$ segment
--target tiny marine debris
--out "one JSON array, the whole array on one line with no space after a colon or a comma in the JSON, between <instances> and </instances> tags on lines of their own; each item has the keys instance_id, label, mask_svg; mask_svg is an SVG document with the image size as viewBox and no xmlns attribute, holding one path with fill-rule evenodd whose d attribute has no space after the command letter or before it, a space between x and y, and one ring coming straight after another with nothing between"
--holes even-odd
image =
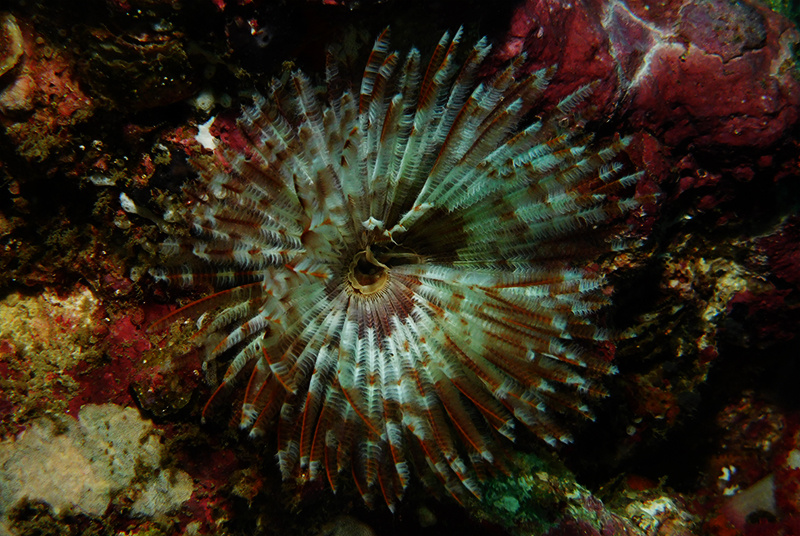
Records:
<instances>
[{"instance_id":1,"label":"tiny marine debris","mask_svg":"<svg viewBox=\"0 0 800 536\"><path fill-rule=\"evenodd\" d=\"M364 500L370 507L378 496L394 511L414 471L422 476L433 474L456 499L467 490L480 498L482 475L500 463L499 435L513 440L517 420L551 445L570 441L558 414L593 415L584 398L605 394L596 381L616 369L599 351L600 342L626 336L593 324L592 315L610 302L603 274L580 267L598 256L637 245L619 218L642 205L625 193L643 173L626 174L616 156L627 146L624 138L598 147L576 124L575 109L593 89L585 85L520 130L555 73L555 67L524 74L522 54L491 80L476 85L478 70L491 49L485 38L476 43L462 66L454 60L462 32L442 37L426 69L420 70L420 53L413 48L403 62L389 47L388 28L377 38L357 93L341 87L333 60L327 63L328 102L322 105L306 74L293 72L287 84L273 83L268 94L244 109L228 144L218 144L216 164L196 164L199 177L184 188L186 203L166 220L185 222L192 235L174 233L161 246L169 266L151 270L156 279L186 285L210 284L217 292L179 309L156 324L161 327L180 317L198 317L197 342L206 346L206 364L232 352L233 358L213 399L249 371L240 424L255 437L277 421L279 465L284 478L327 479L335 492L339 473L350 471ZM123 209L161 222L157 217L122 193Z\"/></svg>"}]
</instances>

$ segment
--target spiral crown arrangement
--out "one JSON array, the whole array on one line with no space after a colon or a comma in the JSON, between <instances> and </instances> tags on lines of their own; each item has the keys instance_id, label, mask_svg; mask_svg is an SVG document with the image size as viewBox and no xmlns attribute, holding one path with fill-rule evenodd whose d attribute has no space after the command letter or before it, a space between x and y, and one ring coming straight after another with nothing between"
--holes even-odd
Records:
<instances>
[{"instance_id":1,"label":"spiral crown arrangement","mask_svg":"<svg viewBox=\"0 0 800 536\"><path fill-rule=\"evenodd\" d=\"M425 69L415 48L403 59L390 49L387 29L376 39L358 91L340 90L333 61L328 65L329 97L323 104L302 72L294 72L286 85L276 84L237 120L243 148L219 147L216 165L199 166L199 178L184 190L188 200L182 214L192 237L172 236L161 247L170 267L154 270L155 277L187 285L209 282L219 291L166 317L198 316L198 339L205 342L209 362L224 354L233 356L218 392L249 371L240 424L254 436L276 425L279 466L285 478L327 479L335 492L340 472L350 472L367 505L380 496L394 510L413 474L434 475L456 499L466 490L481 497L480 478L498 462L500 435L513 440L516 422L522 423L551 445L571 439L558 423L560 413L593 416L585 398L605 394L595 380L616 370L596 353L596 344L616 336L591 322L592 314L609 303L603 275L580 267L599 255L632 246L620 237L619 217L641 205L625 194L642 174L626 174L615 157L625 148L626 139L597 147L581 129L563 125L592 88L582 87L530 125L520 128L521 120L531 116L555 69L524 73L520 56L490 81L476 84L477 72L491 47L480 39L460 66L454 56L463 32L443 36Z\"/></svg>"}]
</instances>

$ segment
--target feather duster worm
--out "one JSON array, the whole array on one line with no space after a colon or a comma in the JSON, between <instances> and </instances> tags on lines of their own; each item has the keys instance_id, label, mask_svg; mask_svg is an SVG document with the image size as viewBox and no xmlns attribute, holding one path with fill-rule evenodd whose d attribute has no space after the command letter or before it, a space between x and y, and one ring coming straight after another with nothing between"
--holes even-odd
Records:
<instances>
[{"instance_id":1,"label":"feather duster worm","mask_svg":"<svg viewBox=\"0 0 800 536\"><path fill-rule=\"evenodd\" d=\"M479 467L496 463L498 434L513 439L515 422L522 423L551 445L570 439L552 417L565 411L592 417L584 397L604 392L593 381L614 369L592 353L594 344L613 335L589 321L591 315L610 301L603 293L604 277L573 266L586 259L622 246L617 229L603 224L638 206L637 200L618 196L640 176L623 173L614 158L625 146L624 139L596 149L579 129L563 128L563 120L591 89L585 86L561 102L549 115L520 129L553 75L553 68L524 75L519 57L491 81L475 85L476 73L491 47L479 40L460 67L453 57L462 32L442 38L426 68L420 70L420 53L413 49L404 60L390 49L386 30L376 40L358 92L331 90L327 103L321 103L305 75L296 71L285 86L275 83L269 95L243 111L237 125L245 149L218 148L218 165L199 168L199 179L184 190L189 200L182 214L192 236L169 238L161 248L174 267L153 271L156 278L188 285L209 281L219 291L162 320L205 312L197 323L210 361L225 353L234 355L218 390L225 390L249 370L240 424L256 436L277 420L279 466L285 478L302 472L310 479L327 479L335 491L339 473L350 472L367 505L380 496L392 510L408 485L414 465L427 465L454 497L467 490L480 498ZM329 62L328 81L336 80L335 67Z\"/></svg>"}]
</instances>

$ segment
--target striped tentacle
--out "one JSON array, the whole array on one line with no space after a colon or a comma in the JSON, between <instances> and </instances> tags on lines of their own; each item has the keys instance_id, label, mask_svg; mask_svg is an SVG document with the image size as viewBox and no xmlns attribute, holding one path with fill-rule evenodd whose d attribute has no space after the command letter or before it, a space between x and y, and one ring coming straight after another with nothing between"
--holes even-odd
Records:
<instances>
[{"instance_id":1,"label":"striped tentacle","mask_svg":"<svg viewBox=\"0 0 800 536\"><path fill-rule=\"evenodd\" d=\"M412 136L415 131L414 127L416 112L417 95L421 80L419 74L420 53L416 49L412 49L409 53L403 68L398 85L399 90L393 98L399 98L396 105L397 111L397 132L394 144L382 144L382 150L392 154L387 169L389 180L387 191L387 200L385 213L382 219L386 223L395 221L401 209L402 201L409 196L409 190L416 181L416 170L420 160L414 158Z\"/></svg>"},{"instance_id":2,"label":"striped tentacle","mask_svg":"<svg viewBox=\"0 0 800 536\"><path fill-rule=\"evenodd\" d=\"M513 76L519 65L512 65L489 85L479 85L464 105L454 109L458 114L454 117L452 127L441 140L434 138L434 146L438 152L437 157L423 187L411 207L403 216L397 225L397 230L405 230L416 224L423 225L427 218L434 218L432 209L443 204L465 190L469 184L475 184L483 172L479 167L498 153L498 145L502 145L512 130L516 127L525 103L523 98L507 99L504 94L520 85L529 85L534 88L544 85L540 79L534 76L524 78L521 82L515 84ZM535 96L536 92L531 90L528 96Z\"/></svg>"},{"instance_id":3,"label":"striped tentacle","mask_svg":"<svg viewBox=\"0 0 800 536\"><path fill-rule=\"evenodd\" d=\"M410 346L409 351L400 355L409 361L406 366L408 377L403 379L400 388L405 425L416 438L430 467L451 494L457 497L457 478L453 468L461 472L460 460L441 407L430 371L428 367L431 359L423 347L417 343ZM408 322L411 333L417 336L416 323L409 317Z\"/></svg>"},{"instance_id":4,"label":"striped tentacle","mask_svg":"<svg viewBox=\"0 0 800 536\"><path fill-rule=\"evenodd\" d=\"M311 454L313 447L315 433L317 430L322 404L327 398L338 363L338 333L344 319L344 314L334 312L332 321L328 322L324 343L316 353L314 365L308 389L301 431L300 448L300 465L301 469L308 467L311 462ZM306 348L312 348L311 343Z\"/></svg>"},{"instance_id":5,"label":"striped tentacle","mask_svg":"<svg viewBox=\"0 0 800 536\"><path fill-rule=\"evenodd\" d=\"M398 127L397 122L400 116L401 97L397 96L388 99L384 98L389 78L394 72L398 59L397 53L392 52L385 60L379 71L373 90L372 100L369 109L369 124L367 140L367 169L371 201L370 212L370 218L377 221L381 221L387 199L388 178L387 174L388 162L387 156L391 156Z\"/></svg>"},{"instance_id":6,"label":"striped tentacle","mask_svg":"<svg viewBox=\"0 0 800 536\"><path fill-rule=\"evenodd\" d=\"M441 39L428 65L426 72L421 81L414 117L412 132L407 146L406 157L401 165L399 181L404 188L398 188L394 202L404 211L408 210L414 198L425 185L429 171L444 139L442 134L437 135L437 127L446 111L445 107L450 94L448 83L455 70L453 59L455 48L463 33L461 28L451 42L448 32Z\"/></svg>"},{"instance_id":7,"label":"striped tentacle","mask_svg":"<svg viewBox=\"0 0 800 536\"><path fill-rule=\"evenodd\" d=\"M329 343L329 341L341 327L344 317L340 310L347 297L340 291L338 296L329 297L319 288L319 292L311 294L307 297L305 303L301 302L297 317L293 318L290 328L284 333L276 349L280 351L272 354L273 359L269 361L272 371L286 389L293 393L304 387L304 383L310 377L314 381L313 368L322 364L320 353ZM327 350L322 356L332 359L338 358Z\"/></svg>"},{"instance_id":8,"label":"striped tentacle","mask_svg":"<svg viewBox=\"0 0 800 536\"><path fill-rule=\"evenodd\" d=\"M154 321L148 328L149 331L157 330L171 323L180 318L198 317L204 312L220 307L230 303L246 301L263 296L265 292L260 277L258 281L219 291L179 308L165 316Z\"/></svg>"},{"instance_id":9,"label":"striped tentacle","mask_svg":"<svg viewBox=\"0 0 800 536\"><path fill-rule=\"evenodd\" d=\"M250 437L256 437L262 435L268 422L274 418L281 406L286 393L270 370L266 359L262 356L257 361L250 378L242 405L242 414L240 424L240 429L250 429ZM267 350L262 348L263 352Z\"/></svg>"},{"instance_id":10,"label":"striped tentacle","mask_svg":"<svg viewBox=\"0 0 800 536\"><path fill-rule=\"evenodd\" d=\"M519 389L509 389L506 374L531 387L541 387L547 391L553 390L542 380L547 379L582 387L586 382L571 369L551 364L548 369L530 367L530 356L539 354L578 366L586 366L578 360L575 351L566 346L552 344L553 338L562 335L568 319L556 317L552 311L542 308L530 310L500 301L484 288L464 285L454 289L446 289L447 282L459 279L440 269L432 273L434 279L426 282L425 277L419 277L420 286L417 293L430 299L430 303L442 309L439 315L452 334L446 340L458 340L461 351L466 353L473 363L490 363L494 366L483 366L483 378L498 388L505 383L505 390L518 394ZM426 271L425 267L415 266L417 273L422 274ZM493 373L494 367L504 371L500 375ZM459 320L464 318L473 320L465 324ZM485 329L486 324L494 326L491 331Z\"/></svg>"}]
</instances>

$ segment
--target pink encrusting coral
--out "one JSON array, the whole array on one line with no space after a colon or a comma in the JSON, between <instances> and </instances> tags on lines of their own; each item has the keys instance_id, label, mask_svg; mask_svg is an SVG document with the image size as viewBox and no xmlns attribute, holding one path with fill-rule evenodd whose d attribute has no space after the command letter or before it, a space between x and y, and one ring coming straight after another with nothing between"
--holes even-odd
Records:
<instances>
[{"instance_id":1,"label":"pink encrusting coral","mask_svg":"<svg viewBox=\"0 0 800 536\"><path fill-rule=\"evenodd\" d=\"M596 380L616 369L598 353L598 343L620 336L593 323L592 315L610 302L603 274L581 268L589 259L633 245L618 217L641 209L641 202L624 194L642 174L625 172L616 158L627 142L620 138L599 147L574 124L574 111L592 87L583 86L529 125L521 124L540 99L555 69L523 74L524 55L517 57L491 81L476 85L477 72L491 47L479 40L461 66L454 59L462 33L442 38L427 67L421 69L420 53L413 49L404 60L389 49L388 30L376 40L358 92L340 89L333 62L328 66L329 101L321 104L308 78L298 71L242 113L235 136L247 143L218 147L216 165L199 165L199 178L186 187L182 217L192 236L174 234L161 247L170 265L152 272L159 279L186 285L209 283L218 291L163 319L161 326L180 316L198 316L198 340L206 344L208 364L225 354L233 357L218 390L228 390L237 378L249 371L240 424L255 436L277 422L279 463L284 476L328 480L335 491L339 472L351 473L367 505L380 496L393 509L414 473L430 470L456 498L466 489L480 497L479 475L498 461L500 435L513 439L515 423L521 422L550 444L570 441L558 414L593 416L585 398L604 394ZM127 211L138 210L126 199Z\"/></svg>"},{"instance_id":2,"label":"pink encrusting coral","mask_svg":"<svg viewBox=\"0 0 800 536\"><path fill-rule=\"evenodd\" d=\"M794 50L800 37L793 23L761 2L745 1L732 3L719 0L680 0L655 4L638 0L579 0L572 2L545 0L525 0L515 10L508 35L496 59L504 60L525 52L531 54L534 65L559 64L560 72L553 82L555 98L588 81L597 80L599 85L592 102L600 110L616 110L633 131L642 129L655 136L667 147L679 147L688 143L700 149L735 147L756 147L764 149L778 143L794 129L800 119L800 82L794 74Z\"/></svg>"}]
</instances>

